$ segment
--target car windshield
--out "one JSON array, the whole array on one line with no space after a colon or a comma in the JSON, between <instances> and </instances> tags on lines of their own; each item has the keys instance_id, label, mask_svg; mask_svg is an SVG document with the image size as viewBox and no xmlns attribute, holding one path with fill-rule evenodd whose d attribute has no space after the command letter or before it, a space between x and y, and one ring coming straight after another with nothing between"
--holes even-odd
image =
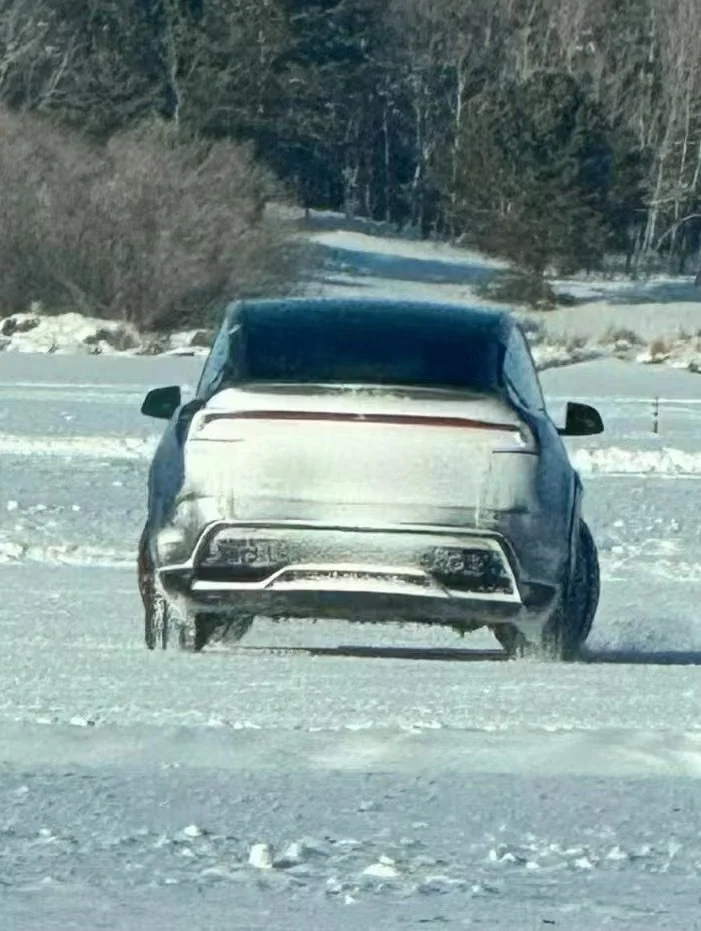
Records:
<instances>
[{"instance_id":1,"label":"car windshield","mask_svg":"<svg viewBox=\"0 0 701 931\"><path fill-rule=\"evenodd\" d=\"M500 345L494 337L476 327L458 329L448 324L427 324L425 320L411 320L398 326L396 321L366 311L363 315L335 313L328 316L288 314L272 320L251 320L246 327L244 358L246 380L256 382L373 384L481 391L494 391L498 385Z\"/></svg>"}]
</instances>

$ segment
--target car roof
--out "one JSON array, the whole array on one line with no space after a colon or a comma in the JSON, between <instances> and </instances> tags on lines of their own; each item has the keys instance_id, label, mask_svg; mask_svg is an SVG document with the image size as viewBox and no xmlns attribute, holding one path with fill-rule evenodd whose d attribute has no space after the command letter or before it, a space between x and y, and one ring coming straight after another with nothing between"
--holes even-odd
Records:
<instances>
[{"instance_id":1,"label":"car roof","mask_svg":"<svg viewBox=\"0 0 701 931\"><path fill-rule=\"evenodd\" d=\"M505 309L446 303L374 298L320 298L249 299L234 302L226 308L226 323L240 322L254 326L259 322L262 326L273 325L284 317L286 322L312 323L324 315L332 327L334 319L362 318L364 314L372 313L376 321L379 317L384 325L390 324L399 327L408 323L429 329L444 326L455 332L455 336L490 338L503 342L514 326L514 317Z\"/></svg>"}]
</instances>

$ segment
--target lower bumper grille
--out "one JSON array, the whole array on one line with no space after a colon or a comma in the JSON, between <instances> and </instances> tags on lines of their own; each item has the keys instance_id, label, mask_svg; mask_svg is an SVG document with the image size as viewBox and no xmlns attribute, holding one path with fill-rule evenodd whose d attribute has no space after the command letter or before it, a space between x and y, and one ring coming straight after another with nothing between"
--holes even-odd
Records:
<instances>
[{"instance_id":1,"label":"lower bumper grille","mask_svg":"<svg viewBox=\"0 0 701 931\"><path fill-rule=\"evenodd\" d=\"M213 525L204 533L196 550L190 570L192 582L231 585L270 590L297 584L307 587L316 580L326 588L335 582L362 587L363 581L373 590L384 583L393 587L403 585L415 589L436 589L439 593L520 600L514 574L504 547L495 536L408 528L389 529L332 527L323 525L245 523Z\"/></svg>"},{"instance_id":2,"label":"lower bumper grille","mask_svg":"<svg viewBox=\"0 0 701 931\"><path fill-rule=\"evenodd\" d=\"M440 584L449 589L462 592L513 594L515 590L513 576L502 553L478 547L439 547L432 549L422 557L422 567Z\"/></svg>"},{"instance_id":3,"label":"lower bumper grille","mask_svg":"<svg viewBox=\"0 0 701 931\"><path fill-rule=\"evenodd\" d=\"M214 582L238 582L244 584L255 584L262 583L283 566L271 566L253 567L238 565L219 565L217 566L201 566L196 571L196 578L201 581Z\"/></svg>"}]
</instances>

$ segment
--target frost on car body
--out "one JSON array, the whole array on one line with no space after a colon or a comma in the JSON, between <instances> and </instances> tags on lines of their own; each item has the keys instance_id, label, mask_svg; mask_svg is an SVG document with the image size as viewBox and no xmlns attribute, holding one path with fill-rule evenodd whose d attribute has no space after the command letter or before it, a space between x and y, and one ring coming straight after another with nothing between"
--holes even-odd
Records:
<instances>
[{"instance_id":1,"label":"frost on car body","mask_svg":"<svg viewBox=\"0 0 701 931\"><path fill-rule=\"evenodd\" d=\"M527 345L515 321L505 312L403 302L316 300L238 302L228 309L192 402L182 405L178 388L158 389L144 401L144 413L170 418L150 472L149 513L143 543L153 591L194 630L200 646L217 627L256 615L448 624L464 631L490 625L507 646L539 640L560 619L578 560L581 486L545 406ZM569 432L597 432L602 427L595 410L575 405L570 408ZM578 620L578 637L592 621Z\"/></svg>"}]
</instances>

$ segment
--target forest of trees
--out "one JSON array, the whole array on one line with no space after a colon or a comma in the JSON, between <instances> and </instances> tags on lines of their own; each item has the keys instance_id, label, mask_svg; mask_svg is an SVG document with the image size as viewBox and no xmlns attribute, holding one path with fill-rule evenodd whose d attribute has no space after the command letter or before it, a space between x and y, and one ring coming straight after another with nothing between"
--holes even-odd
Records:
<instances>
[{"instance_id":1,"label":"forest of trees","mask_svg":"<svg viewBox=\"0 0 701 931\"><path fill-rule=\"evenodd\" d=\"M0 0L0 100L8 115L46 122L95 151L133 133L154 119L169 129L150 132L148 145L208 147L226 145L237 164L240 198L250 176L256 179L245 204L254 219L261 200L287 191L301 206L340 210L462 242L506 258L537 279L550 268L564 273L599 268L607 254L621 256L632 274L660 262L672 271L692 274L697 271L701 238L701 7L700 0ZM6 200L5 175L0 173L0 198Z\"/></svg>"}]
</instances>

